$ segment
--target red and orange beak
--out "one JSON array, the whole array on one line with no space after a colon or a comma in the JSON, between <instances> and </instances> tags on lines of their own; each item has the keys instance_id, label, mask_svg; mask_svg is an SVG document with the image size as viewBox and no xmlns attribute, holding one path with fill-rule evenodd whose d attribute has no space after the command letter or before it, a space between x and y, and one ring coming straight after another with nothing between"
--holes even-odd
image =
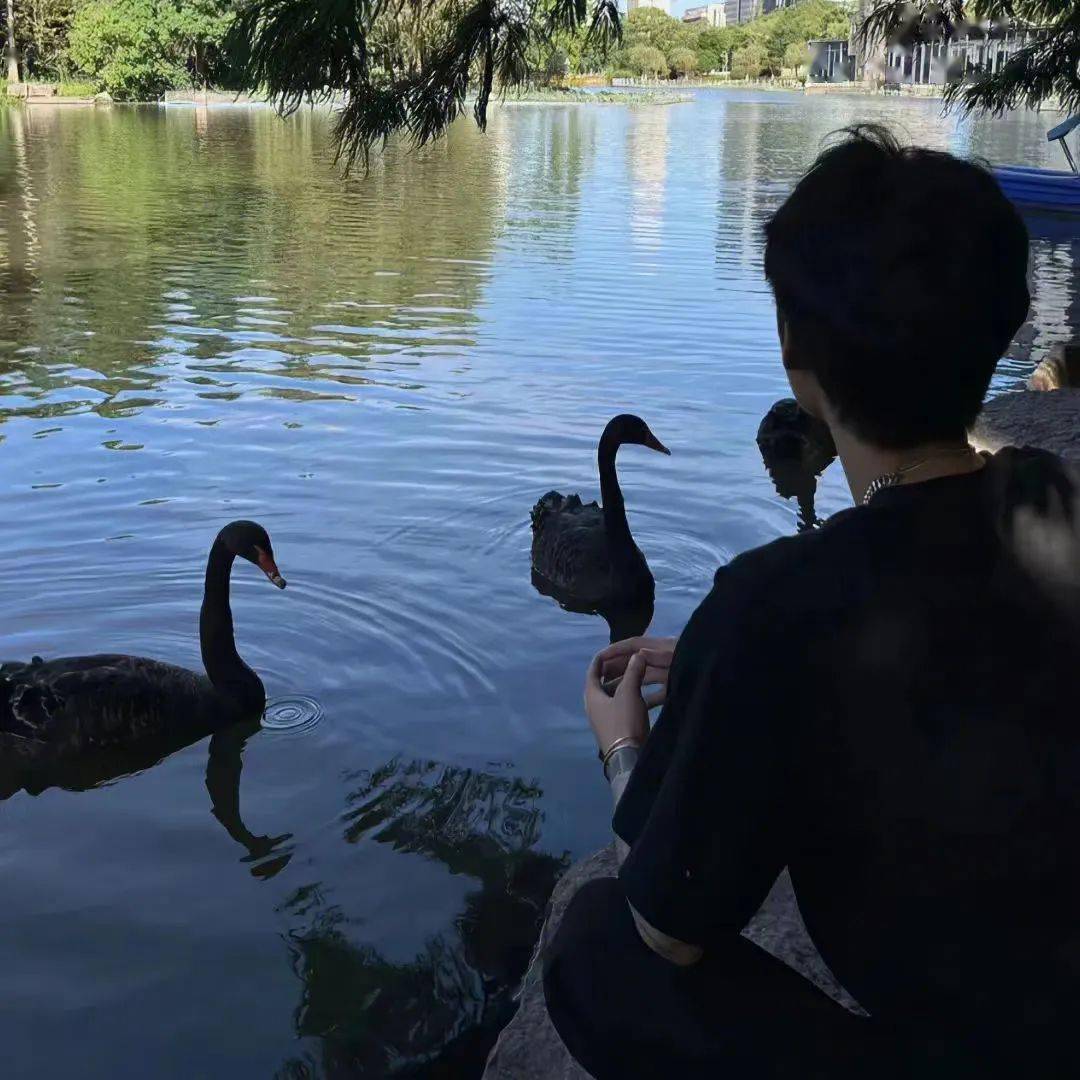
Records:
<instances>
[{"instance_id":1,"label":"red and orange beak","mask_svg":"<svg viewBox=\"0 0 1080 1080\"><path fill-rule=\"evenodd\" d=\"M257 564L271 582L280 589L286 588L286 581L281 575L273 558L269 553L260 548L256 548L257 554Z\"/></svg>"},{"instance_id":2,"label":"red and orange beak","mask_svg":"<svg viewBox=\"0 0 1080 1080\"><path fill-rule=\"evenodd\" d=\"M670 456L671 451L658 440L652 432L648 430L644 445L653 450Z\"/></svg>"}]
</instances>

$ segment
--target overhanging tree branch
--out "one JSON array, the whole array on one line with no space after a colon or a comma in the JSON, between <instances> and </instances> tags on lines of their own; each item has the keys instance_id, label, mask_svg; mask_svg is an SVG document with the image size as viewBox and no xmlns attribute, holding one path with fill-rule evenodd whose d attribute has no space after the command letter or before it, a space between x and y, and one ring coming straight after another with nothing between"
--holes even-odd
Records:
<instances>
[{"instance_id":1,"label":"overhanging tree branch","mask_svg":"<svg viewBox=\"0 0 1080 1080\"><path fill-rule=\"evenodd\" d=\"M532 45L549 41L554 33L579 31L588 22L590 43L604 50L622 37L617 0L348 0L251 0L241 6L223 45L233 85L265 91L282 114L293 112L304 102L323 102L342 95L344 100L334 127L339 159L349 168L394 134L404 134L420 145L439 137L466 108L471 95L474 120L484 129L492 95L528 85L532 73L527 58Z\"/></svg>"}]
</instances>

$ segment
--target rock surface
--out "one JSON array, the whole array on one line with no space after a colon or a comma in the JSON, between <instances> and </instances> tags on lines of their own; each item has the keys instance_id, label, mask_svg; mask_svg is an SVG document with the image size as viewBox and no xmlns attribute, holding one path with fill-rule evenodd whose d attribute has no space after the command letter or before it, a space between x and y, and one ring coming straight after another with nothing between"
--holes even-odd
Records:
<instances>
[{"instance_id":1,"label":"rock surface","mask_svg":"<svg viewBox=\"0 0 1080 1080\"><path fill-rule=\"evenodd\" d=\"M1059 343L1050 350L1047 357L1038 365L1027 383L1028 389L1042 391L1080 387L1080 343L1071 344Z\"/></svg>"},{"instance_id":2,"label":"rock surface","mask_svg":"<svg viewBox=\"0 0 1080 1080\"><path fill-rule=\"evenodd\" d=\"M483 1080L588 1080L589 1075L569 1056L551 1023L545 1006L542 979L542 949L555 933L571 898L584 883L595 878L616 876L617 866L614 849L609 846L570 867L553 892L536 950L519 992L519 1010L500 1036L488 1060ZM750 940L794 968L851 1011L862 1012L858 1005L833 977L811 941L799 913L790 879L785 869L743 934Z\"/></svg>"},{"instance_id":3,"label":"rock surface","mask_svg":"<svg viewBox=\"0 0 1080 1080\"><path fill-rule=\"evenodd\" d=\"M995 451L1006 445L1039 447L1057 453L1066 460L1080 462L1080 389L1059 389L1043 392L1024 392L1004 394L986 403L971 433L971 442L979 449Z\"/></svg>"}]
</instances>

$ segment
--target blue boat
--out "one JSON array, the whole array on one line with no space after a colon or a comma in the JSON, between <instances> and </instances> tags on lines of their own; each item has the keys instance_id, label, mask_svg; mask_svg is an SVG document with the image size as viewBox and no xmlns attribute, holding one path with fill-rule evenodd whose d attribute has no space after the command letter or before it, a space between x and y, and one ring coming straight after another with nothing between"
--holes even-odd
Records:
<instances>
[{"instance_id":1,"label":"blue boat","mask_svg":"<svg viewBox=\"0 0 1080 1080\"><path fill-rule=\"evenodd\" d=\"M994 169L994 173L1006 195L1022 209L1080 214L1080 173L1066 140L1067 136L1080 125L1080 114L1051 129L1047 134L1047 141L1059 141L1069 166L1070 170L1056 170L1019 166L1003 166Z\"/></svg>"}]
</instances>

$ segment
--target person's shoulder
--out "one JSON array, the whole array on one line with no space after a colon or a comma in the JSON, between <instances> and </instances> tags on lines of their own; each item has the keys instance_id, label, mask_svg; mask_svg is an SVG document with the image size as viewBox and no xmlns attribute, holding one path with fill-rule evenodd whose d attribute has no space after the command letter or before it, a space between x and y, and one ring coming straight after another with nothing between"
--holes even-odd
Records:
<instances>
[{"instance_id":1,"label":"person's shoulder","mask_svg":"<svg viewBox=\"0 0 1080 1080\"><path fill-rule=\"evenodd\" d=\"M824 564L841 563L850 547L859 543L871 523L867 515L854 508L836 513L823 527L791 536L782 537L742 553L717 570L714 579L714 592L747 591L759 597L776 588L786 588L791 580L822 568Z\"/></svg>"},{"instance_id":2,"label":"person's shoulder","mask_svg":"<svg viewBox=\"0 0 1080 1080\"><path fill-rule=\"evenodd\" d=\"M734 637L741 642L784 634L794 623L843 603L847 590L847 571L864 545L870 516L855 508L836 513L822 528L775 540L742 553L716 571L712 588L689 621L684 636L709 651L720 634L729 641Z\"/></svg>"}]
</instances>

